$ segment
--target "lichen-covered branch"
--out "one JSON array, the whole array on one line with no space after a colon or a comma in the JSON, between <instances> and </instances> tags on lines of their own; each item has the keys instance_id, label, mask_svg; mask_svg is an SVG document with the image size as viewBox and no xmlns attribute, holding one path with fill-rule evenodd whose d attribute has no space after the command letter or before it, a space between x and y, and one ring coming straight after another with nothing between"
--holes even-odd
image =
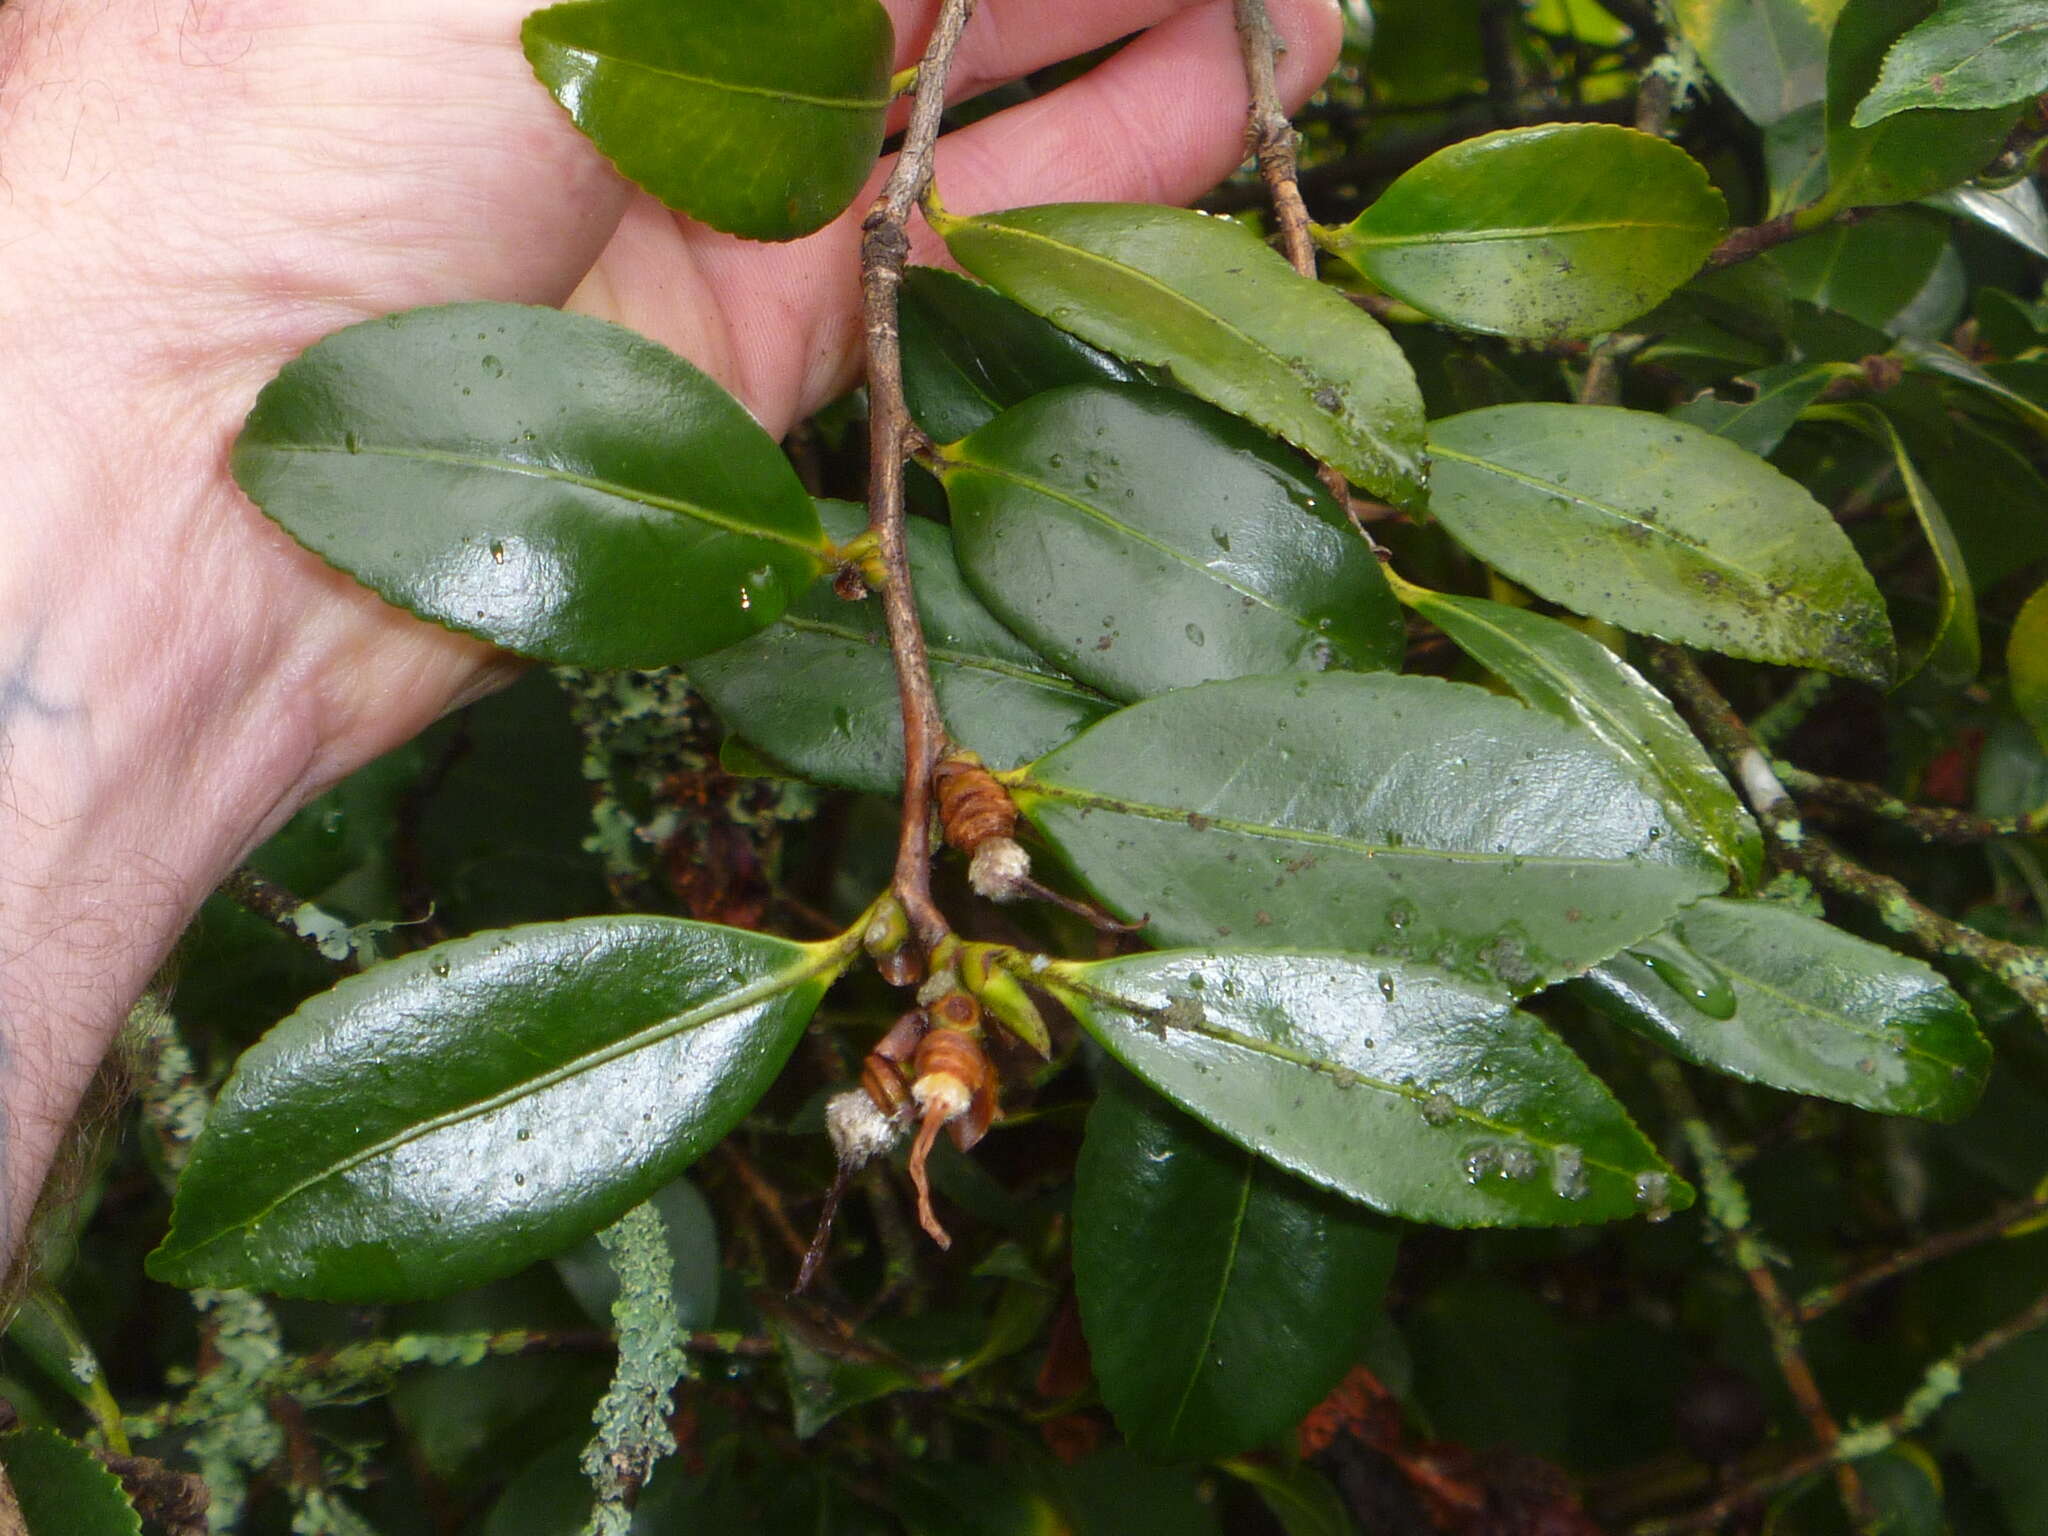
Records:
<instances>
[{"instance_id":1,"label":"lichen-covered branch","mask_svg":"<svg viewBox=\"0 0 2048 1536\"><path fill-rule=\"evenodd\" d=\"M598 1430L581 1458L583 1471L590 1479L597 1499L584 1536L627 1536L640 1490L651 1476L657 1462L677 1448L669 1424L674 1386L687 1368L671 1279L673 1264L661 1211L650 1203L636 1207L598 1237L620 1283L612 1309L620 1353L612 1382L592 1415Z\"/></svg>"}]
</instances>

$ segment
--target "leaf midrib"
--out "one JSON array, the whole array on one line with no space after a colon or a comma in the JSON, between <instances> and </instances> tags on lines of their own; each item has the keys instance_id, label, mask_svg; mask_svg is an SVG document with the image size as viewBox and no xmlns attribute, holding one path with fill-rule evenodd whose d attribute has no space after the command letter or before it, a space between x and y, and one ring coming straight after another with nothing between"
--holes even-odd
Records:
<instances>
[{"instance_id":1,"label":"leaf midrib","mask_svg":"<svg viewBox=\"0 0 2048 1536\"><path fill-rule=\"evenodd\" d=\"M1866 1026L1847 1012L1831 1010L1798 997L1718 956L1695 949L1695 954L1730 977L1796 1012L1840 1027L1853 1034L1892 1050L1896 1042L1882 1030ZM1963 1069L1965 1063L1942 1057L1919 1045L1909 1035L1904 1042L1904 1054L1945 1070Z\"/></svg>"},{"instance_id":2,"label":"leaf midrib","mask_svg":"<svg viewBox=\"0 0 2048 1536\"><path fill-rule=\"evenodd\" d=\"M677 513L730 533L780 544L804 554L814 563L822 563L825 551L819 544L806 543L787 533L742 522L696 503L626 487L614 481L578 474L556 467L513 460L487 458L447 450L360 444L352 450L344 445L289 442L270 438L259 445L264 453L388 458L536 478L573 486L641 506Z\"/></svg>"},{"instance_id":3,"label":"leaf midrib","mask_svg":"<svg viewBox=\"0 0 2048 1536\"><path fill-rule=\"evenodd\" d=\"M1203 1372L1237 1265L1256 1168L1256 1159L1250 1152L1243 1152L1236 1205L1230 1223L1228 1237L1223 1247L1219 1281L1212 1306L1203 1326L1194 1362L1166 1426L1165 1435L1169 1441L1179 1429Z\"/></svg>"},{"instance_id":4,"label":"leaf midrib","mask_svg":"<svg viewBox=\"0 0 2048 1536\"><path fill-rule=\"evenodd\" d=\"M1602 514L1627 527L1639 528L1738 578L1775 605L1793 597L1792 606L1811 613L1812 605L1798 602L1790 588L1778 593L1770 592L1771 582L1760 572L1735 564L1697 540L1661 522L1644 520L1625 509L1530 472L1519 470L1500 462L1454 450L1432 440L1429 448L1434 457L1456 461Z\"/></svg>"},{"instance_id":5,"label":"leaf midrib","mask_svg":"<svg viewBox=\"0 0 2048 1536\"><path fill-rule=\"evenodd\" d=\"M890 103L890 98L831 97L697 75L690 72L604 52L589 46L559 40L552 44L564 53L578 56L595 64L607 64L623 69L713 90L757 97L780 103L791 103L847 112L883 111Z\"/></svg>"},{"instance_id":6,"label":"leaf midrib","mask_svg":"<svg viewBox=\"0 0 2048 1536\"><path fill-rule=\"evenodd\" d=\"M682 1033L704 1027L799 986L845 963L846 956L836 947L823 946L792 970L774 972L752 985L690 1011L673 1016L469 1104L428 1117L330 1163L282 1191L257 1210L225 1224L178 1250L165 1249L167 1258L186 1258L218 1243L234 1232L247 1230L307 1190L421 1139L531 1097Z\"/></svg>"},{"instance_id":7,"label":"leaf midrib","mask_svg":"<svg viewBox=\"0 0 2048 1536\"><path fill-rule=\"evenodd\" d=\"M1011 680L1069 694L1079 700L1094 703L1113 703L1108 697L1056 673L1041 671L981 654L963 652L944 647L928 645L928 654L933 661L947 663L963 670L982 671ZM838 640L855 642L879 648L886 645L884 637L873 631L785 614L780 622L795 630Z\"/></svg>"},{"instance_id":8,"label":"leaf midrib","mask_svg":"<svg viewBox=\"0 0 2048 1536\"><path fill-rule=\"evenodd\" d=\"M1669 231L1689 233L1709 232L1719 227L1718 221L1711 225L1651 221L1611 220L1518 227L1498 227L1468 230L1446 230L1408 235L1379 235L1361 230L1353 233L1347 243L1369 249L1401 247L1476 244L1547 238L1551 236L1624 231Z\"/></svg>"},{"instance_id":9,"label":"leaf midrib","mask_svg":"<svg viewBox=\"0 0 2048 1536\"><path fill-rule=\"evenodd\" d=\"M1192 815L1204 823L1198 837L1217 830L1250 838L1336 849L1376 860L1421 860L1518 867L1619 869L1632 866L1627 858L1528 852L1490 853L1482 851L1432 848L1411 844L1379 844L1333 832L1252 822L1183 807L1169 807L1107 795L1032 777L1028 769L1010 783L1013 793L1060 801L1090 810L1102 810L1148 820L1186 825ZM1639 867L1681 869L1681 864L1653 863Z\"/></svg>"}]
</instances>

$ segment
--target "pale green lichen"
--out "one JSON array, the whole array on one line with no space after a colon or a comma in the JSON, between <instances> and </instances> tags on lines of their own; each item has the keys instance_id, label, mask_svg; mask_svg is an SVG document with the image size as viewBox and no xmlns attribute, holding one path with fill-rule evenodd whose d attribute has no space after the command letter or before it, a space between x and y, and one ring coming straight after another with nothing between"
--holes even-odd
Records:
<instances>
[{"instance_id":1,"label":"pale green lichen","mask_svg":"<svg viewBox=\"0 0 2048 1536\"><path fill-rule=\"evenodd\" d=\"M592 1415L597 1432L583 1453L581 1467L590 1480L597 1500L583 1536L624 1536L631 1523L630 1501L650 1479L657 1462L677 1448L668 1424L674 1388L688 1364L672 1285L673 1260L662 1215L651 1202L635 1208L598 1236L620 1284L612 1309L620 1355L611 1384Z\"/></svg>"}]
</instances>

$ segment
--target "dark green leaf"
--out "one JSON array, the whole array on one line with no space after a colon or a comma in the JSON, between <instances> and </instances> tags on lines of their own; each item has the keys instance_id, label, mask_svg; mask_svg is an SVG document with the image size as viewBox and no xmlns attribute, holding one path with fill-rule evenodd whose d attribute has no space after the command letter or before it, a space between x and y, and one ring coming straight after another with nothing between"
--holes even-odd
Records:
<instances>
[{"instance_id":1,"label":"dark green leaf","mask_svg":"<svg viewBox=\"0 0 2048 1536\"><path fill-rule=\"evenodd\" d=\"M391 601L420 615L538 659L601 667L663 665L729 644L771 622L821 567L827 550L809 499L778 447L733 398L682 358L620 327L550 309L489 303L414 310L350 327L314 344L264 388L231 454L239 485L295 539Z\"/></svg>"},{"instance_id":2,"label":"dark green leaf","mask_svg":"<svg viewBox=\"0 0 2048 1536\"><path fill-rule=\"evenodd\" d=\"M2048 558L2048 484L2023 452L2001 435L1957 413L1945 413L1938 423L1945 431L1930 438L1904 419L1898 422L1912 455L1947 516L1962 551L1975 590L1985 592L2018 570Z\"/></svg>"},{"instance_id":3,"label":"dark green leaf","mask_svg":"<svg viewBox=\"0 0 2048 1536\"><path fill-rule=\"evenodd\" d=\"M936 225L959 264L1057 325L1129 360L1170 368L1176 384L1291 441L1384 499L1409 506L1421 501L1424 472L1422 407L1412 373L1399 348L1380 326L1337 292L1302 278L1249 230L1226 219L1161 206L1071 204L1034 207L968 218L938 217Z\"/></svg>"},{"instance_id":4,"label":"dark green leaf","mask_svg":"<svg viewBox=\"0 0 2048 1536\"><path fill-rule=\"evenodd\" d=\"M1806 408L1814 403L1829 384L1840 366L1797 361L1761 368L1737 380L1753 389L1752 399L1739 403L1706 397L1686 403L1670 413L1673 418L1711 432L1762 458L1772 454Z\"/></svg>"},{"instance_id":5,"label":"dark green leaf","mask_svg":"<svg viewBox=\"0 0 2048 1536\"><path fill-rule=\"evenodd\" d=\"M116 1477L87 1448L47 1429L31 1428L0 1436L0 1464L12 1486L25 1524L25 1536L141 1536L141 1520Z\"/></svg>"},{"instance_id":6,"label":"dark green leaf","mask_svg":"<svg viewBox=\"0 0 2048 1536\"><path fill-rule=\"evenodd\" d=\"M835 595L830 576L818 579L778 622L751 639L691 663L690 678L730 727L792 771L820 783L888 794L900 786L903 760L899 693L877 598L848 603ZM962 579L946 529L913 517L907 529L913 584L941 708L952 735L996 768L1010 768L1056 747L1115 707L1107 698L1054 671L988 612ZM865 513L848 503L819 503L820 517L835 538L851 539L865 526Z\"/></svg>"},{"instance_id":7,"label":"dark green leaf","mask_svg":"<svg viewBox=\"0 0 2048 1536\"><path fill-rule=\"evenodd\" d=\"M1939 503L1923 479L1891 418L1866 404L1837 408L1891 450L1900 478L1934 558L1938 591L1934 631L1922 650L1903 667L1899 685L1921 678L1935 689L1949 691L1963 688L1975 680L1982 661L1974 590L1962 552Z\"/></svg>"},{"instance_id":8,"label":"dark green leaf","mask_svg":"<svg viewBox=\"0 0 2048 1536\"><path fill-rule=\"evenodd\" d=\"M318 1299L385 1300L434 1295L481 1282L562 1250L646 1198L724 1134L767 1088L850 949L843 941L807 946L748 932L650 915L536 925L458 939L384 964L310 1000L243 1055L221 1094L179 1187L170 1234L150 1259L150 1273L173 1284L255 1287Z\"/></svg>"},{"instance_id":9,"label":"dark green leaf","mask_svg":"<svg viewBox=\"0 0 2048 1536\"><path fill-rule=\"evenodd\" d=\"M1596 1222L1687 1204L1692 1192L1675 1179L1608 1091L1547 1028L1489 991L1422 966L1388 967L1358 956L1285 952L1166 951L1095 962L1060 962L1041 974L1097 1040L1147 1082L1223 1135L1303 1177L1392 1215L1443 1225L1560 1225Z\"/></svg>"},{"instance_id":10,"label":"dark green leaf","mask_svg":"<svg viewBox=\"0 0 2048 1536\"><path fill-rule=\"evenodd\" d=\"M1607 1011L1652 1033L1685 1058L1741 1078L1887 1113L1953 1120L1971 1109L1984 1085L1991 1055L1966 1005L1930 967L1777 903L1710 899L1688 908L1665 934L1597 966L1580 985Z\"/></svg>"},{"instance_id":11,"label":"dark green leaf","mask_svg":"<svg viewBox=\"0 0 2048 1536\"><path fill-rule=\"evenodd\" d=\"M1019 404L945 453L942 472L952 509L954 539L963 572L996 616L1063 672L1116 698L1133 699L1216 678L1337 667L1365 670L1398 666L1405 642L1399 611L1376 558L1305 464L1264 434L1187 395L1140 386L1070 385Z\"/></svg>"},{"instance_id":12,"label":"dark green leaf","mask_svg":"<svg viewBox=\"0 0 2048 1536\"><path fill-rule=\"evenodd\" d=\"M1995 188L1967 184L1952 188L1927 199L1928 205L1966 217L2014 242L2037 256L2048 257L2048 206L2033 180L2026 180Z\"/></svg>"},{"instance_id":13,"label":"dark green leaf","mask_svg":"<svg viewBox=\"0 0 2048 1536\"><path fill-rule=\"evenodd\" d=\"M1897 345L1896 354L1913 370L1939 374L1984 392L1998 401L2036 433L2048 434L2048 393L2022 387L2023 381L2030 381L2035 364L2024 362L1981 366L1947 346L1917 339L1904 339ZM2037 381L2048 385L2048 377Z\"/></svg>"},{"instance_id":14,"label":"dark green leaf","mask_svg":"<svg viewBox=\"0 0 2048 1536\"><path fill-rule=\"evenodd\" d=\"M1679 29L1716 81L1751 121L1767 127L1797 110L1819 102L1824 93L1828 8L1795 0L1676 0L1674 10Z\"/></svg>"},{"instance_id":15,"label":"dark green leaf","mask_svg":"<svg viewBox=\"0 0 2048 1536\"><path fill-rule=\"evenodd\" d=\"M1837 18L1829 43L1826 110L1829 180L1826 202L1833 208L1905 202L1947 189L1965 180L1997 155L2019 114L2019 106L1963 111L1928 109L1901 111L1869 126L1859 126L1856 109L1876 84L1886 56L1901 36L1934 11L1934 0L1849 0Z\"/></svg>"},{"instance_id":16,"label":"dark green leaf","mask_svg":"<svg viewBox=\"0 0 2048 1536\"><path fill-rule=\"evenodd\" d=\"M2048 17L2037 0L1947 0L1938 11L1898 38L1885 55L1875 87L1856 106L1851 123L1861 129L1909 108L1965 109L1998 107L2024 102L2048 89Z\"/></svg>"},{"instance_id":17,"label":"dark green leaf","mask_svg":"<svg viewBox=\"0 0 2048 1536\"><path fill-rule=\"evenodd\" d=\"M1591 637L1555 619L1483 599L1455 596L1401 583L1396 587L1403 601L1446 633L1461 649L1509 685L1526 704L1586 729L1626 763L1661 801L1682 834L1713 852L1743 879L1754 880L1762 865L1761 835L1735 793L1663 696L1623 659Z\"/></svg>"},{"instance_id":18,"label":"dark green leaf","mask_svg":"<svg viewBox=\"0 0 2048 1536\"><path fill-rule=\"evenodd\" d=\"M1900 317L1930 279L1948 247L1950 220L1925 208L1886 209L1854 224L1832 225L1769 252L1764 259L1786 278L1788 296L1848 315L1877 330L1896 334Z\"/></svg>"},{"instance_id":19,"label":"dark green leaf","mask_svg":"<svg viewBox=\"0 0 2048 1536\"><path fill-rule=\"evenodd\" d=\"M1363 1347L1395 1259L1396 1236L1355 1207L1303 1184L1205 1129L1120 1072L1112 1075L1091 1111L1075 1179L1073 1262L1081 1316L1100 1389L1128 1443L1160 1458L1208 1458L1261 1446L1287 1431L1328 1391Z\"/></svg>"},{"instance_id":20,"label":"dark green leaf","mask_svg":"<svg viewBox=\"0 0 2048 1536\"><path fill-rule=\"evenodd\" d=\"M1135 380L1136 371L989 288L942 269L912 266L906 273L900 300L903 379L907 406L920 428L936 443L953 443L1033 395L1065 384Z\"/></svg>"},{"instance_id":21,"label":"dark green leaf","mask_svg":"<svg viewBox=\"0 0 2048 1536\"><path fill-rule=\"evenodd\" d=\"M755 0L733 5L678 5L665 0L599 0L551 6L528 16L521 30L525 53L534 70L579 127L624 175L665 203L715 228L752 239L787 240L818 230L850 205L873 170L883 139L895 45L889 15L875 0Z\"/></svg>"},{"instance_id":22,"label":"dark green leaf","mask_svg":"<svg viewBox=\"0 0 2048 1536\"><path fill-rule=\"evenodd\" d=\"M1430 156L1404 174L1351 224L1318 237L1380 287L1441 320L1472 330L1519 337L1583 336L1609 330L1651 309L1691 277L1726 230L1727 207L1698 162L1676 146L1651 135L1611 124L1565 124L1503 131L1463 141Z\"/></svg>"},{"instance_id":23,"label":"dark green leaf","mask_svg":"<svg viewBox=\"0 0 2048 1536\"><path fill-rule=\"evenodd\" d=\"M1454 537L1503 573L1553 602L1643 632L1752 659L1807 666L1881 683L1891 675L1891 636L1877 588L1841 529L1800 485L1729 441L1658 415L1604 407L1522 403L1471 412L1433 424L1431 442L1436 465L1432 510Z\"/></svg>"},{"instance_id":24,"label":"dark green leaf","mask_svg":"<svg viewBox=\"0 0 2048 1536\"><path fill-rule=\"evenodd\" d=\"M870 1355L826 1347L831 1341L817 1339L799 1315L771 1312L768 1325L779 1346L792 1401L793 1425L798 1439L809 1439L840 1414L867 1402L924 1385L913 1365L876 1353Z\"/></svg>"},{"instance_id":25,"label":"dark green leaf","mask_svg":"<svg viewBox=\"0 0 2048 1536\"><path fill-rule=\"evenodd\" d=\"M2048 583L2036 589L2017 614L2009 638L2007 652L2008 679L2014 706L2048 751Z\"/></svg>"},{"instance_id":26,"label":"dark green leaf","mask_svg":"<svg viewBox=\"0 0 2048 1536\"><path fill-rule=\"evenodd\" d=\"M1720 863L1680 835L1659 805L1598 741L1509 700L1434 678L1333 673L1241 679L1177 691L1121 711L1020 773L1012 788L1023 811L1112 911L1149 920L1147 932L1157 942L1327 948L1414 958L1522 992L1573 973L1658 929L1681 905L1726 883Z\"/></svg>"}]
</instances>

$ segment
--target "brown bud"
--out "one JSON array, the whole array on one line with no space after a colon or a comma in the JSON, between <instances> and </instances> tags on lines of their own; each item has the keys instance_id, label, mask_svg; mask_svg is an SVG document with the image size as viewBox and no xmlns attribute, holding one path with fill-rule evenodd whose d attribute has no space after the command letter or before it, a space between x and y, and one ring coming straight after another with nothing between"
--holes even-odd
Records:
<instances>
[{"instance_id":1,"label":"brown bud","mask_svg":"<svg viewBox=\"0 0 2048 1536\"><path fill-rule=\"evenodd\" d=\"M933 772L941 825L948 844L970 855L991 839L1012 837L1018 813L1008 792L973 753L953 753L940 762Z\"/></svg>"}]
</instances>

